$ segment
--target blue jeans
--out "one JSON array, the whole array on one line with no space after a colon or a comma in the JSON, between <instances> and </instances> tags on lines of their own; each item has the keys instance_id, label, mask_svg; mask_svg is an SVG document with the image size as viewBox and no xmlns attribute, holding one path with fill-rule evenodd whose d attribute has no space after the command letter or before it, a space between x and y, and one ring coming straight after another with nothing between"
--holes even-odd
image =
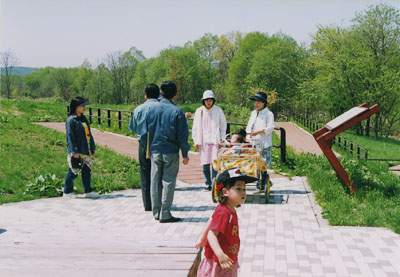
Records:
<instances>
[{"instance_id":1,"label":"blue jeans","mask_svg":"<svg viewBox=\"0 0 400 277\"><path fill-rule=\"evenodd\" d=\"M271 151L272 147L271 146L269 147L265 149L264 148L265 163L268 167L268 169L271 165Z\"/></svg>"},{"instance_id":2,"label":"blue jeans","mask_svg":"<svg viewBox=\"0 0 400 277\"><path fill-rule=\"evenodd\" d=\"M205 183L207 187L212 186L212 179L216 178L217 173L211 165L212 174L212 178L211 180L210 173L210 164L204 164L203 167L203 172L205 180Z\"/></svg>"},{"instance_id":3,"label":"blue jeans","mask_svg":"<svg viewBox=\"0 0 400 277\"><path fill-rule=\"evenodd\" d=\"M179 170L179 153L172 153L168 154L152 154L151 159L151 185L150 189L151 195L151 200L153 215L155 219L166 220L172 217L170 210L173 201L177 175Z\"/></svg>"},{"instance_id":4,"label":"blue jeans","mask_svg":"<svg viewBox=\"0 0 400 277\"><path fill-rule=\"evenodd\" d=\"M91 170L85 163L81 171L83 188L85 193L89 193L93 191L90 184L91 184ZM64 193L72 193L73 191L73 185L74 179L79 175L76 175L72 172L70 168L69 168L65 181L64 189Z\"/></svg>"}]
</instances>

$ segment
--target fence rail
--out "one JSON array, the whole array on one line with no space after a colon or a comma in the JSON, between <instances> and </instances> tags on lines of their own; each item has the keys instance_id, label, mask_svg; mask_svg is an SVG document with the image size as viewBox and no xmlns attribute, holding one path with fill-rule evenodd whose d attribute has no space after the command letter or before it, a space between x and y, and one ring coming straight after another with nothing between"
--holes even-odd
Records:
<instances>
[{"instance_id":1,"label":"fence rail","mask_svg":"<svg viewBox=\"0 0 400 277\"><path fill-rule=\"evenodd\" d=\"M88 107L89 111L89 121L91 125L93 121L97 119L97 122L100 126L102 119L106 120L108 127L111 127L111 121L117 121L119 129L123 128L122 127L122 123L129 123L129 120L123 120L122 117L123 114L129 114L130 117L133 112L131 111L113 109L97 107ZM286 163L286 132L284 128L276 128L274 129L280 131L280 145L273 145L274 148L280 148L281 163ZM245 126L248 124L232 122L227 122L227 129L226 133L230 135L231 126ZM118 118L112 118L111 115L112 112L117 113ZM106 117L102 116L102 111L106 111L107 115ZM66 105L67 109L68 116L70 112L70 107ZM97 116L92 112L97 109Z\"/></svg>"}]
</instances>

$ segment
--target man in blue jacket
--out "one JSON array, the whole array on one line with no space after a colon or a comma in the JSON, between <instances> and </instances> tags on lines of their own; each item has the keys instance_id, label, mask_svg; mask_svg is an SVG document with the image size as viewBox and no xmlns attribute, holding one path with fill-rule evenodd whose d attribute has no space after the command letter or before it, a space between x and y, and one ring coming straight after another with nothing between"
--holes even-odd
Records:
<instances>
[{"instance_id":1,"label":"man in blue jacket","mask_svg":"<svg viewBox=\"0 0 400 277\"><path fill-rule=\"evenodd\" d=\"M160 102L154 104L149 107L146 118L150 141L151 161L151 196L153 215L155 219L160 221L160 223L175 222L180 221L180 219L172 216L170 210L173 200L177 176L179 169L179 149L181 149L183 158L183 164L187 165L189 161L188 154L190 147L188 140L188 127L184 112L174 104L178 96L177 92L177 88L174 82L166 81L161 86L161 90L163 98Z\"/></svg>"},{"instance_id":2,"label":"man in blue jacket","mask_svg":"<svg viewBox=\"0 0 400 277\"><path fill-rule=\"evenodd\" d=\"M151 166L150 153L147 153L148 143L148 134L146 122L146 118L147 112L149 107L155 103L158 103L158 98L160 95L160 91L158 86L154 84L147 84L145 91L145 96L146 102L138 106L134 111L131 118L129 127L131 132L137 134L139 137L139 148L138 152L139 158L141 180L142 198L145 211L151 211L150 182Z\"/></svg>"}]
</instances>

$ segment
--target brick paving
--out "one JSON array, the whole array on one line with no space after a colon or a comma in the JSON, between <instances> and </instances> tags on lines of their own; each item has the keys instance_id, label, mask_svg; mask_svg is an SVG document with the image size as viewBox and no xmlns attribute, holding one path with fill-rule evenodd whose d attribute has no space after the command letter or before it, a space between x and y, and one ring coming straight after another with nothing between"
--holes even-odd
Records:
<instances>
[{"instance_id":1,"label":"brick paving","mask_svg":"<svg viewBox=\"0 0 400 277\"><path fill-rule=\"evenodd\" d=\"M191 184L178 182L174 200L173 215L184 218L183 222L170 224L160 224L152 218L151 214L143 211L140 190L127 190L104 196L100 200L55 198L0 205L0 276L156 276L161 273L153 268L155 263L161 268L168 268L167 274L171 276L186 276L189 262L196 255L193 246L215 206L211 201L210 194L203 191L203 183ZM241 243L240 258L240 276L400 276L400 236L384 228L375 228L331 226L321 217L321 209L317 204L304 176L291 178L273 178L270 202L265 206L265 199L260 195L253 195L254 186L248 187L248 197L245 205L238 209ZM163 260L166 256L159 256L163 249L176 249L184 251L178 259L167 258L174 261L173 265ZM155 249L152 258L153 263L144 257Z\"/></svg>"}]
</instances>

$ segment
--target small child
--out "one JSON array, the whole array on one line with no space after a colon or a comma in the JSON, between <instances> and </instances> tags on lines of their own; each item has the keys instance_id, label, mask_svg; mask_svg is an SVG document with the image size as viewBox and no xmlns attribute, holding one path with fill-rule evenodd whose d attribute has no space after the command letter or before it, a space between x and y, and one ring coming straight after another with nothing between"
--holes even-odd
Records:
<instances>
[{"instance_id":1,"label":"small child","mask_svg":"<svg viewBox=\"0 0 400 277\"><path fill-rule=\"evenodd\" d=\"M200 240L196 245L196 248L205 247L204 258L201 262L197 274L198 277L213 276L237 276L239 267L238 262L238 254L240 246L238 219L235 208L244 203L246 199L246 183L254 182L258 179L246 175L241 172L239 168L235 168L225 171L218 176L216 188L217 190L218 204L211 218L207 223L205 230Z\"/></svg>"}]
</instances>

